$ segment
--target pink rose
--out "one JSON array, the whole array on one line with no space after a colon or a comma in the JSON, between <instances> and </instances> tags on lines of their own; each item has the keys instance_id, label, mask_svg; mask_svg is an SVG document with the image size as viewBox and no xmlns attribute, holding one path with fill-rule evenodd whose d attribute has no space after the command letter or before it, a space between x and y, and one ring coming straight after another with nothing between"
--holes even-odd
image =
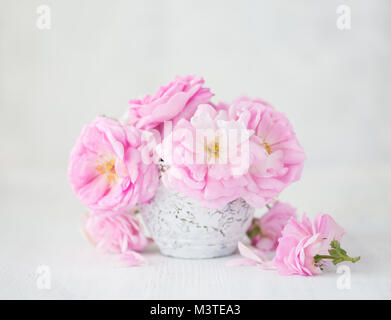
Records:
<instances>
[{"instance_id":1,"label":"pink rose","mask_svg":"<svg viewBox=\"0 0 391 320\"><path fill-rule=\"evenodd\" d=\"M229 118L245 122L247 129L255 131L250 140L251 166L249 170L247 190L243 198L255 207L261 207L267 202L277 195L286 187L300 178L305 158L305 155L302 148L297 140L292 127L285 115L277 111L269 104L261 100L253 100L248 98L242 97L229 106ZM220 104L220 108L224 108L224 104Z\"/></svg>"},{"instance_id":2,"label":"pink rose","mask_svg":"<svg viewBox=\"0 0 391 320\"><path fill-rule=\"evenodd\" d=\"M143 234L139 223L135 216L132 212L125 212L127 213L113 214L109 213L103 214L89 214L85 221L84 228L85 234L98 250L105 253L120 254L122 259L132 265L138 265L144 263L145 261L143 257L135 251L142 251L150 242Z\"/></svg>"},{"instance_id":3,"label":"pink rose","mask_svg":"<svg viewBox=\"0 0 391 320\"><path fill-rule=\"evenodd\" d=\"M98 116L93 123L84 127L71 152L69 160L68 173L69 181L78 199L89 208L95 212L106 211L118 212L132 207L139 203L148 202L154 195L158 186L159 180L157 165L151 163L147 164L142 155L142 149L143 145L140 130L130 126L123 126L114 120Z\"/></svg>"},{"instance_id":4,"label":"pink rose","mask_svg":"<svg viewBox=\"0 0 391 320\"><path fill-rule=\"evenodd\" d=\"M178 191L201 202L205 207L219 209L229 202L235 200L243 195L247 183L246 176L249 164L249 154L237 158L243 145L248 145L248 139L252 132L248 130L238 121L230 120L226 111L222 110L218 112L210 105L200 105L190 121L183 119L175 126L171 134L165 138L159 148L162 157L169 168L164 173L162 177L165 186ZM227 141L228 132L237 134L238 138Z\"/></svg>"},{"instance_id":5,"label":"pink rose","mask_svg":"<svg viewBox=\"0 0 391 320\"><path fill-rule=\"evenodd\" d=\"M256 266L262 269L275 270L281 275L298 275L313 276L321 273L325 260L331 260L334 265L344 261L348 261L354 263L361 259L358 257L353 258L347 255L347 252L340 247L340 242L345 232L329 215L319 213L312 224L304 213L301 224L295 217L291 217L282 231L282 237L279 238L276 254L273 260L270 261L264 250L255 247L250 248L239 242L238 247L239 251L243 258L234 260L229 262L229 266Z\"/></svg>"},{"instance_id":6,"label":"pink rose","mask_svg":"<svg viewBox=\"0 0 391 320\"><path fill-rule=\"evenodd\" d=\"M194 113L198 105L208 103L210 99L213 95L208 88L203 88L204 80L199 77L190 76L182 77L177 76L175 80L164 86L161 86L153 96L147 95L144 98L136 100L130 100L130 106L125 119L125 123L130 124L142 129L151 129L156 127L161 133L164 121L172 120L174 125L181 119L189 120Z\"/></svg>"},{"instance_id":7,"label":"pink rose","mask_svg":"<svg viewBox=\"0 0 391 320\"><path fill-rule=\"evenodd\" d=\"M309 276L321 273L319 261L319 256L329 257L325 259L331 259L333 255L329 255L331 248L331 244L333 240L339 243L345 233L343 228L338 225L330 215L319 213L312 224L304 213L301 224L296 218L291 218L285 227L282 232L282 236L279 240L279 244L277 248L276 255L273 261L280 275L291 275L296 274ZM343 261L353 261L347 259Z\"/></svg>"},{"instance_id":8,"label":"pink rose","mask_svg":"<svg viewBox=\"0 0 391 320\"><path fill-rule=\"evenodd\" d=\"M291 205L277 201L269 210L268 212L258 219L254 219L252 224L250 228L247 233L250 238L253 245L259 249L266 252L276 250L278 243L278 239L281 237L282 231L291 217L296 218L296 210Z\"/></svg>"},{"instance_id":9,"label":"pink rose","mask_svg":"<svg viewBox=\"0 0 391 320\"><path fill-rule=\"evenodd\" d=\"M166 155L161 157L172 167L162 181L169 187L196 199L211 208L219 208L229 202L241 197L251 205L260 208L277 195L287 186L300 178L305 156L303 151L296 138L292 128L285 116L263 101L240 98L231 105L220 103L213 107L209 105L200 105L190 121L183 120L177 124L170 138L173 142L170 147L171 140L162 144L163 152L172 147L170 160ZM203 130L213 130L224 134L215 133L216 141L224 141L224 135L231 137L230 132L234 129L239 133L238 143L230 139L225 147L221 142L204 145L202 140L201 151L208 150L207 159L218 160L213 163L201 164L193 162L198 155L197 146L200 142L193 143L194 137L202 136L199 132ZM228 161L223 164L221 159L228 154Z\"/></svg>"}]
</instances>

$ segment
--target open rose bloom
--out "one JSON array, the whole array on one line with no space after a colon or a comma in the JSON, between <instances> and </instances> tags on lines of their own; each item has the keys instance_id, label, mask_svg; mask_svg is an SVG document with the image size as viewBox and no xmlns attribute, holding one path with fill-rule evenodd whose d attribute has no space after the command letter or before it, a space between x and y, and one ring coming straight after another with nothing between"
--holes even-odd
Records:
<instances>
[{"instance_id":1,"label":"open rose bloom","mask_svg":"<svg viewBox=\"0 0 391 320\"><path fill-rule=\"evenodd\" d=\"M330 248L330 243L334 240L341 241L345 231L328 215L320 213L316 217L313 223L304 214L301 222L295 219L290 220L282 232L282 237L279 239L279 243L274 260L275 265L279 274L284 275L290 275L294 274L305 275L315 275L321 273L320 267L315 261L314 257L317 255L327 255Z\"/></svg>"},{"instance_id":2,"label":"open rose bloom","mask_svg":"<svg viewBox=\"0 0 391 320\"><path fill-rule=\"evenodd\" d=\"M303 150L298 141L291 125L285 115L275 110L273 107L261 100L255 100L243 97L235 101L228 109L230 117L244 122L247 128L254 132L250 139L251 164L247 178L248 182L247 186L246 201L252 204L256 207L261 207L275 197L290 184L300 179L305 157Z\"/></svg>"},{"instance_id":3,"label":"open rose bloom","mask_svg":"<svg viewBox=\"0 0 391 320\"><path fill-rule=\"evenodd\" d=\"M280 193L285 187L299 179L301 174L305 157L304 153L287 118L269 105L259 100L252 100L243 97L230 105L222 103L215 106L209 104L198 106L194 115L188 120L182 119L174 126L170 135L164 137L162 144L158 148L161 156L169 167L163 177L163 182L167 187L183 193L199 201L209 208L220 208L229 202L241 197L254 207L261 208L268 202Z\"/></svg>"},{"instance_id":4,"label":"open rose bloom","mask_svg":"<svg viewBox=\"0 0 391 320\"><path fill-rule=\"evenodd\" d=\"M130 106L124 118L124 123L132 125L138 128L145 129L150 129L157 128L161 131L164 121L172 121L174 125L181 119L189 119L194 113L198 105L208 103L210 99L213 95L208 88L203 87L204 82L203 78L192 76L181 77L177 76L175 80L166 85L160 87L154 95L146 95L143 99L129 100Z\"/></svg>"},{"instance_id":5,"label":"open rose bloom","mask_svg":"<svg viewBox=\"0 0 391 320\"><path fill-rule=\"evenodd\" d=\"M207 207L219 209L229 202L234 200L244 194L247 181L245 176L249 166L249 160L248 141L251 131L246 129L239 121L230 120L226 111L216 111L211 105L200 105L190 121L183 119L179 121L170 135L165 138L159 148L160 154L169 168L163 175L163 182L168 188L177 190L188 196L197 200ZM229 141L230 132L234 134Z\"/></svg>"},{"instance_id":6,"label":"open rose bloom","mask_svg":"<svg viewBox=\"0 0 391 320\"><path fill-rule=\"evenodd\" d=\"M145 152L142 154L142 136L139 130L131 126L123 126L117 121L103 117L97 117L91 124L84 127L71 152L69 161L68 172L69 181L76 195L83 204L96 213L117 212L134 207L138 203L148 202L154 195L159 183L157 165L145 159Z\"/></svg>"}]
</instances>

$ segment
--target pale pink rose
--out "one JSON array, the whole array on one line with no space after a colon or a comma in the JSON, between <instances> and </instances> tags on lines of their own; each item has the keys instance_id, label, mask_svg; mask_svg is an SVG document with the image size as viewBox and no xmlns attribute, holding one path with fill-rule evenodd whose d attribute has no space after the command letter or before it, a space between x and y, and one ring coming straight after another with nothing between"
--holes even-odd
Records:
<instances>
[{"instance_id":1,"label":"pale pink rose","mask_svg":"<svg viewBox=\"0 0 391 320\"><path fill-rule=\"evenodd\" d=\"M117 214L108 213L102 214L93 213L88 215L85 220L84 227L85 234L98 250L105 253L116 254L120 254L121 260L125 261L128 265L139 265L145 263L145 259L135 251L142 251L150 242L142 232L140 224L132 212L124 212Z\"/></svg>"},{"instance_id":2,"label":"pale pink rose","mask_svg":"<svg viewBox=\"0 0 391 320\"><path fill-rule=\"evenodd\" d=\"M296 209L287 203L283 203L278 201L273 204L266 214L259 218L254 219L252 224L249 229L247 233L251 240L252 244L259 249L266 252L272 251L276 250L278 243L278 239L281 237L282 231L290 218L297 218Z\"/></svg>"},{"instance_id":3,"label":"pale pink rose","mask_svg":"<svg viewBox=\"0 0 391 320\"><path fill-rule=\"evenodd\" d=\"M247 190L243 197L246 201L255 207L261 207L266 203L276 196L286 187L293 182L299 180L303 167L305 156L302 148L297 140L292 127L285 115L277 111L269 104L261 100L255 100L243 97L232 103L229 107L229 114L230 118L245 123L247 128L254 131L250 140L251 166L249 170ZM224 104L220 104L220 108L224 108Z\"/></svg>"},{"instance_id":4,"label":"pale pink rose","mask_svg":"<svg viewBox=\"0 0 391 320\"><path fill-rule=\"evenodd\" d=\"M276 255L273 261L280 275L291 275L295 274L309 276L320 274L322 272L319 264L315 262L315 256L320 255L329 256L330 243L334 240L340 241L345 233L344 229L335 222L332 217L326 214L319 213L312 224L304 213L301 224L296 218L291 218L285 227L282 232L282 236L279 240L279 244L276 251ZM354 262L358 260L353 259L349 261Z\"/></svg>"},{"instance_id":5,"label":"pale pink rose","mask_svg":"<svg viewBox=\"0 0 391 320\"><path fill-rule=\"evenodd\" d=\"M147 129L157 128L162 133L163 121L172 121L174 126L180 119L189 120L194 113L198 105L208 103L210 99L213 95L208 88L203 87L204 81L202 78L189 75L185 77L176 76L175 80L166 85L160 87L156 93L152 96L148 95L141 99L134 100L130 100L130 106L125 118L125 123L134 125L138 128Z\"/></svg>"},{"instance_id":6,"label":"pale pink rose","mask_svg":"<svg viewBox=\"0 0 391 320\"><path fill-rule=\"evenodd\" d=\"M226 111L222 110L218 112L210 105L200 105L190 121L183 119L179 121L170 135L164 139L159 148L161 156L169 168L164 173L162 177L164 185L197 200L206 207L218 209L243 195L247 184L246 175L249 165L249 153L241 155L242 146L248 145L249 138L252 134L251 130L247 130L239 121L230 120ZM231 139L227 138L228 132L231 132Z\"/></svg>"},{"instance_id":7,"label":"pale pink rose","mask_svg":"<svg viewBox=\"0 0 391 320\"><path fill-rule=\"evenodd\" d=\"M139 203L148 202L154 195L159 183L158 168L154 163L146 163L145 155L141 156L143 145L140 130L130 126L122 126L118 121L99 116L92 123L84 127L71 152L69 160L68 173L69 181L78 199L90 209L96 212L102 211L118 212L132 207Z\"/></svg>"}]
</instances>

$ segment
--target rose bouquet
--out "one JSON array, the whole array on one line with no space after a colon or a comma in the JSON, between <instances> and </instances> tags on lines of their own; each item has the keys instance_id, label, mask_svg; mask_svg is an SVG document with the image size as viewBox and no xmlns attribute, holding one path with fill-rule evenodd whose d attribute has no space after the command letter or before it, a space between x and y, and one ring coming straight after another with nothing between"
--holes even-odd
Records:
<instances>
[{"instance_id":1,"label":"rose bouquet","mask_svg":"<svg viewBox=\"0 0 391 320\"><path fill-rule=\"evenodd\" d=\"M151 241L144 236L136 212L140 213L152 237L164 254L178 257L193 258L206 258L231 254L236 248L246 231L258 250L268 251L277 249L276 264L283 265L289 247L298 245L286 229L296 217L293 208L288 205L276 203L267 215L258 220L252 220L254 209L269 205L290 184L300 179L305 157L303 150L287 117L263 100L241 97L230 103L210 101L213 95L204 85L204 80L198 76L176 77L172 82L159 88L156 93L137 100L130 100L129 108L121 121L100 117L84 127L71 152L68 170L69 181L77 197L90 210L85 225L85 232L94 244L105 251L119 253L134 265L144 261L138 253ZM318 256L323 256L324 250L317 247ZM286 275L289 266L279 270ZM340 239L340 233L336 233L336 240ZM275 217L275 212L285 212Z\"/></svg>"}]
</instances>

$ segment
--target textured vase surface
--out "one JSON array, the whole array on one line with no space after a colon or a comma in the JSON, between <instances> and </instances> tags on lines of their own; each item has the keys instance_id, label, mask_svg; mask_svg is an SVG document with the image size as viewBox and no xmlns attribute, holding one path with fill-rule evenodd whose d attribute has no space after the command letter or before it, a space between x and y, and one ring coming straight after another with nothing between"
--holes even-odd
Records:
<instances>
[{"instance_id":1,"label":"textured vase surface","mask_svg":"<svg viewBox=\"0 0 391 320\"><path fill-rule=\"evenodd\" d=\"M254 208L248 205L244 200L240 198L229 203L219 210L209 209L204 207L197 201L178 192L170 190L161 185L156 195L150 204L144 206L141 211L144 222L153 239L156 243L164 255L181 258L191 258L195 259L219 257L232 254L236 250L238 241L240 241L249 227L254 213Z\"/></svg>"}]
</instances>

